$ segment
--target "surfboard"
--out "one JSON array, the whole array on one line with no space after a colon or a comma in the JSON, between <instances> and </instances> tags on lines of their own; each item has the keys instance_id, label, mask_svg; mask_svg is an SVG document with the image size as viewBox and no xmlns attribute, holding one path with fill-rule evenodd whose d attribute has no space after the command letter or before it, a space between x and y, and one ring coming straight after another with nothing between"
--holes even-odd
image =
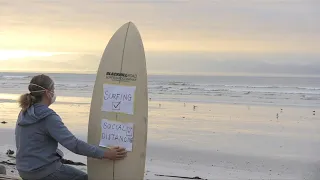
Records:
<instances>
[{"instance_id":1,"label":"surfboard","mask_svg":"<svg viewBox=\"0 0 320 180\"><path fill-rule=\"evenodd\" d=\"M92 96L88 127L88 143L98 146L104 150L111 146L119 145L128 149L127 157L123 160L116 161L87 158L88 174L90 180L132 180L130 179L140 180L144 180L147 138L148 116L148 101L147 74L145 54L142 40L139 31L132 22L128 22L119 28L112 37L105 49L100 62L96 78Z\"/></svg>"}]
</instances>

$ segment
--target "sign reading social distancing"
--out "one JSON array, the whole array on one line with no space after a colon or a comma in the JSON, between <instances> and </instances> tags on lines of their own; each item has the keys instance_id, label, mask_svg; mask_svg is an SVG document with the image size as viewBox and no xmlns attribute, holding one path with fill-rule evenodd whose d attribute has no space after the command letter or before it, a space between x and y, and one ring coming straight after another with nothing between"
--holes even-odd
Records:
<instances>
[{"instance_id":1,"label":"sign reading social distancing","mask_svg":"<svg viewBox=\"0 0 320 180\"><path fill-rule=\"evenodd\" d=\"M133 123L124 123L113 121L108 120L104 118L101 122L101 139L99 145L99 146L104 147L112 147L117 146L125 148L128 151L132 151L133 137Z\"/></svg>"}]
</instances>

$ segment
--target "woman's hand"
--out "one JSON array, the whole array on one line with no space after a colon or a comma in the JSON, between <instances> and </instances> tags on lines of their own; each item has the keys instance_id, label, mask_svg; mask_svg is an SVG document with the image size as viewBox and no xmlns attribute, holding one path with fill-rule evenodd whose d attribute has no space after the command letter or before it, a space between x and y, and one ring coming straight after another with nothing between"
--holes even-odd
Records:
<instances>
[{"instance_id":1,"label":"woman's hand","mask_svg":"<svg viewBox=\"0 0 320 180\"><path fill-rule=\"evenodd\" d=\"M127 154L127 151L123 148L117 147L113 147L109 149L104 152L104 157L105 159L114 160L120 160L125 158Z\"/></svg>"}]
</instances>

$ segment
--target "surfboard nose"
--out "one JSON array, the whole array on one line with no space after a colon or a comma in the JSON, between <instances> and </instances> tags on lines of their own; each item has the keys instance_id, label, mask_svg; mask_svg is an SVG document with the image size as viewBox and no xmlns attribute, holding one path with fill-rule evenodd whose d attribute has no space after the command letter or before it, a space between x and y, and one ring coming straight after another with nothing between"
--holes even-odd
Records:
<instances>
[{"instance_id":1,"label":"surfboard nose","mask_svg":"<svg viewBox=\"0 0 320 180\"><path fill-rule=\"evenodd\" d=\"M137 31L137 26L131 21L128 22L123 25L123 26L131 29L132 28L136 29Z\"/></svg>"},{"instance_id":2,"label":"surfboard nose","mask_svg":"<svg viewBox=\"0 0 320 180\"><path fill-rule=\"evenodd\" d=\"M127 33L129 30L129 28L131 32L132 30L136 32L139 32L136 25L131 21L130 21L126 23L121 26L115 33L116 34L123 32Z\"/></svg>"}]
</instances>

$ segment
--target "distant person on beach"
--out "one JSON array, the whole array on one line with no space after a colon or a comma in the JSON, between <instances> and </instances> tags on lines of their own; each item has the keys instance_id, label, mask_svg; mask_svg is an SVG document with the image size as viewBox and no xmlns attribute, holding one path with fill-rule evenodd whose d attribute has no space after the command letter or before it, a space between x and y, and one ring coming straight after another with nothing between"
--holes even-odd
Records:
<instances>
[{"instance_id":1,"label":"distant person on beach","mask_svg":"<svg viewBox=\"0 0 320 180\"><path fill-rule=\"evenodd\" d=\"M60 117L56 112L49 108L50 105L55 102L56 96L53 80L49 76L43 75L38 75L33 78L28 86L29 92L20 96L19 103L21 108L16 125L15 134L17 151L16 158L16 167L22 179L27 180L88 180L87 174L73 167L60 163L63 156L62 151L57 148L59 143L71 151L77 154L99 159L119 160L125 158L126 152L124 148L117 147L104 151L97 147L89 144L76 138L63 123Z\"/></svg>"}]
</instances>

